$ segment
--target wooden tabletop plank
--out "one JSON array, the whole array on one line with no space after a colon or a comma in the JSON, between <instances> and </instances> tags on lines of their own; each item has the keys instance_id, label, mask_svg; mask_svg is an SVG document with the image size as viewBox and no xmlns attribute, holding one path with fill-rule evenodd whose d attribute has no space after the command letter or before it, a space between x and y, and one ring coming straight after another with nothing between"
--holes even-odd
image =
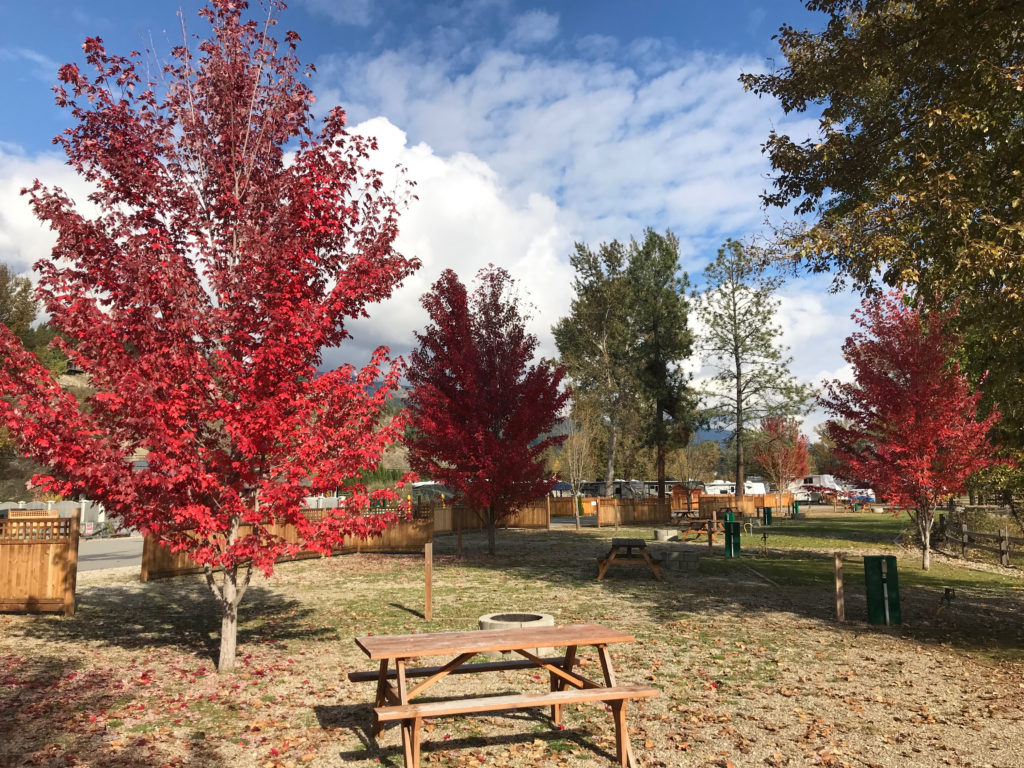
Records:
<instances>
[{"instance_id":1,"label":"wooden tabletop plank","mask_svg":"<svg viewBox=\"0 0 1024 768\"><path fill-rule=\"evenodd\" d=\"M646 547L646 542L644 539L636 538L612 538L612 547Z\"/></svg>"},{"instance_id":2,"label":"wooden tabletop plank","mask_svg":"<svg viewBox=\"0 0 1024 768\"><path fill-rule=\"evenodd\" d=\"M356 645L372 660L392 659L436 655L457 655L467 653L493 652L542 647L580 646L634 641L634 636L596 624L581 624L543 627L422 634L366 636L355 638Z\"/></svg>"}]
</instances>

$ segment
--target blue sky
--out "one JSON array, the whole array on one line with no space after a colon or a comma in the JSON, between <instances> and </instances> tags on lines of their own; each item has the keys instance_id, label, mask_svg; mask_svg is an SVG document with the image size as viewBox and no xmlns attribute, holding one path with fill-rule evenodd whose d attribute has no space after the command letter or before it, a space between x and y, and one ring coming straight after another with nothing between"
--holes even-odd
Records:
<instances>
[{"instance_id":1,"label":"blue sky","mask_svg":"<svg viewBox=\"0 0 1024 768\"><path fill-rule=\"evenodd\" d=\"M299 56L319 69L313 83L320 111L342 103L357 131L376 134L381 142L380 169L403 165L418 184L419 200L405 213L400 247L421 257L425 266L398 295L354 326L356 338L346 356L358 357L380 342L404 353L424 321L416 300L446 266L468 278L489 261L509 268L522 282L536 308L532 325L546 354L553 354L549 329L571 301L568 256L575 239L591 243L641 234L644 227L670 228L681 238L684 266L696 280L725 237L742 238L762 230L767 215L757 197L767 183L769 167L759 148L772 127L803 138L814 133L814 117L785 117L777 105L743 92L736 75L784 64L771 37L783 22L806 28L820 22L796 0L693 2L659 0L580 2L361 0L295 0L282 16L279 29L294 29L303 37ZM180 6L191 33L205 33L194 1L52 0L46 3L0 2L0 59L5 64L0 97L9 108L0 116L0 258L23 273L46 250L49 236L32 218L16 190L36 176L81 192L49 141L68 124L68 117L53 105L51 89L59 63L80 60L83 37L99 35L113 52L151 48L161 55L181 40ZM791 281L783 291L780 321L795 360L794 371L808 382L843 373L839 347L849 330L853 297L828 294L826 277Z\"/></svg>"}]
</instances>

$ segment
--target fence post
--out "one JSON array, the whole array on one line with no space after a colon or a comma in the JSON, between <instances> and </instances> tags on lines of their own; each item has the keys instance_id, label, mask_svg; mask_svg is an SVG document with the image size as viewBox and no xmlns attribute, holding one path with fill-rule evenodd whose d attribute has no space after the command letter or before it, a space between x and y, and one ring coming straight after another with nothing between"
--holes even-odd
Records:
<instances>
[{"instance_id":1,"label":"fence post","mask_svg":"<svg viewBox=\"0 0 1024 768\"><path fill-rule=\"evenodd\" d=\"M148 581L149 574L150 546L151 537L147 535L148 536L144 536L141 568L140 577L140 582L144 583Z\"/></svg>"},{"instance_id":2,"label":"fence post","mask_svg":"<svg viewBox=\"0 0 1024 768\"><path fill-rule=\"evenodd\" d=\"M961 547L961 557L966 559L967 555L967 550L969 542L968 533L965 522L962 528Z\"/></svg>"},{"instance_id":3,"label":"fence post","mask_svg":"<svg viewBox=\"0 0 1024 768\"><path fill-rule=\"evenodd\" d=\"M425 601L424 616L427 621L432 621L432 569L433 565L432 560L432 542L428 542L424 544L425 566Z\"/></svg>"},{"instance_id":4,"label":"fence post","mask_svg":"<svg viewBox=\"0 0 1024 768\"><path fill-rule=\"evenodd\" d=\"M75 596L77 581L78 551L79 546L80 524L81 511L79 507L72 513L68 549L65 578L64 615L69 617L75 613Z\"/></svg>"},{"instance_id":5,"label":"fence post","mask_svg":"<svg viewBox=\"0 0 1024 768\"><path fill-rule=\"evenodd\" d=\"M714 531L717 526L717 509L712 509L707 531L709 555L713 550L713 545Z\"/></svg>"},{"instance_id":6,"label":"fence post","mask_svg":"<svg viewBox=\"0 0 1024 768\"><path fill-rule=\"evenodd\" d=\"M1010 565L1009 554L1009 543L1008 528L1004 527L999 530L999 540L1000 562L1002 566L1007 567Z\"/></svg>"},{"instance_id":7,"label":"fence post","mask_svg":"<svg viewBox=\"0 0 1024 768\"><path fill-rule=\"evenodd\" d=\"M845 622L845 600L843 578L843 564L844 552L834 552L834 558L835 580L835 602L836 618L837 622Z\"/></svg>"},{"instance_id":8,"label":"fence post","mask_svg":"<svg viewBox=\"0 0 1024 768\"><path fill-rule=\"evenodd\" d=\"M614 516L615 520L614 525L616 531L620 530L619 529L620 521L620 514L619 499L615 497L614 502Z\"/></svg>"},{"instance_id":9,"label":"fence post","mask_svg":"<svg viewBox=\"0 0 1024 768\"><path fill-rule=\"evenodd\" d=\"M549 492L546 497L547 505L547 521L546 526L547 530L551 530L551 497Z\"/></svg>"}]
</instances>

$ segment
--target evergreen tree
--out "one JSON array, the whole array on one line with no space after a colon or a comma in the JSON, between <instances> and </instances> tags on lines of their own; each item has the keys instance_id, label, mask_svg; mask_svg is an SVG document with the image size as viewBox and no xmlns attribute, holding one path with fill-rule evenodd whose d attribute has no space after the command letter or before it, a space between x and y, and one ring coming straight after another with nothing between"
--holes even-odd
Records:
<instances>
[{"instance_id":1,"label":"evergreen tree","mask_svg":"<svg viewBox=\"0 0 1024 768\"><path fill-rule=\"evenodd\" d=\"M727 240L714 261L705 270L707 285L699 306L699 315L706 329L703 348L705 363L716 371L704 394L707 399L706 415L712 425L732 432L736 466L736 496L743 496L745 476L744 438L750 424L756 425L767 416L794 416L804 413L812 396L811 388L797 382L787 369L791 362L780 342L781 329L774 323L779 302L773 297L780 279L769 276L738 241Z\"/></svg>"}]
</instances>

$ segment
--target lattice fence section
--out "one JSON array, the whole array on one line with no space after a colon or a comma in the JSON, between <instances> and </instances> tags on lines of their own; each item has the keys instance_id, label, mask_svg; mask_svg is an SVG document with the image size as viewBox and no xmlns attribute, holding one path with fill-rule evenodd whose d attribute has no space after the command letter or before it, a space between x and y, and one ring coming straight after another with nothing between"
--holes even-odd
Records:
<instances>
[{"instance_id":1,"label":"lattice fence section","mask_svg":"<svg viewBox=\"0 0 1024 768\"><path fill-rule=\"evenodd\" d=\"M79 525L79 513L75 512L71 518L33 517L0 520L0 611L62 612L68 615L74 613L78 557Z\"/></svg>"}]
</instances>

